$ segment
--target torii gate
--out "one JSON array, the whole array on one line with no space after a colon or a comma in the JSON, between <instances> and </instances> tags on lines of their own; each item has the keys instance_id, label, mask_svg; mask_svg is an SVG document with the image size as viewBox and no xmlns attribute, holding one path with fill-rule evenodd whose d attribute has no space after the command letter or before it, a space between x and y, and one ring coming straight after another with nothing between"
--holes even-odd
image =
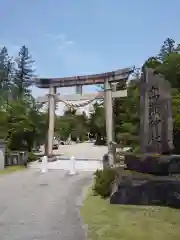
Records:
<instances>
[{"instance_id":1,"label":"torii gate","mask_svg":"<svg viewBox=\"0 0 180 240\"><path fill-rule=\"evenodd\" d=\"M89 75L69 77L59 78L36 78L35 81L37 87L42 88L49 88L49 94L43 97L38 98L38 102L48 102L49 116L48 142L48 156L52 156L53 150L53 145L55 114L55 106L56 102L76 101L85 100L89 100L104 99L105 112L106 128L107 141L108 147L108 152L110 161L110 165L114 163L114 158L112 150L113 134L113 115L112 98L127 97L127 90L113 91L112 86L113 83L123 82L127 81L130 74L134 72L134 67L130 67L128 68L120 69L115 71ZM99 94L95 93L91 94L82 94L82 86L87 85L95 85L97 84L104 84L104 91L100 92ZM76 94L68 95L61 96L56 93L57 88L66 87L73 87L74 85L76 88Z\"/></svg>"}]
</instances>

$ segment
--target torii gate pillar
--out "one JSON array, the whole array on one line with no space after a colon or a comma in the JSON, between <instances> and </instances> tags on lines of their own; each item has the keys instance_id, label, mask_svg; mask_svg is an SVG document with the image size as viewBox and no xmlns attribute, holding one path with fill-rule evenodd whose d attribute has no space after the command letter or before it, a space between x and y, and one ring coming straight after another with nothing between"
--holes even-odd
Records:
<instances>
[{"instance_id":1,"label":"torii gate pillar","mask_svg":"<svg viewBox=\"0 0 180 240\"><path fill-rule=\"evenodd\" d=\"M114 164L114 155L112 149L111 143L113 142L113 105L112 100L112 89L111 85L108 80L109 79L106 79L104 85L104 106L105 112L106 130L107 142L108 148L109 164L112 165Z\"/></svg>"},{"instance_id":2,"label":"torii gate pillar","mask_svg":"<svg viewBox=\"0 0 180 240\"><path fill-rule=\"evenodd\" d=\"M49 122L48 135L47 154L48 156L52 156L53 152L53 141L54 135L55 119L55 101L56 87L52 87L52 85L49 89L48 102L48 106Z\"/></svg>"}]
</instances>

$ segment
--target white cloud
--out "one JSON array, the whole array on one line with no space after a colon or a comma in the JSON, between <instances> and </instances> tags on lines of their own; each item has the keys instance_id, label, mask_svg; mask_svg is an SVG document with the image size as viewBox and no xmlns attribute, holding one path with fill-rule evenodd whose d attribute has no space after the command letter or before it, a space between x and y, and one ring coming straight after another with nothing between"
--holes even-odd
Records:
<instances>
[{"instance_id":1,"label":"white cloud","mask_svg":"<svg viewBox=\"0 0 180 240\"><path fill-rule=\"evenodd\" d=\"M61 33L57 35L49 34L48 33L48 37L50 37L54 42L55 40L56 46L56 48L60 50L65 49L74 43L74 41L73 41L69 39L68 39L66 35L62 33Z\"/></svg>"},{"instance_id":2,"label":"white cloud","mask_svg":"<svg viewBox=\"0 0 180 240\"><path fill-rule=\"evenodd\" d=\"M67 35L63 33L61 33L57 35L50 34L46 35L54 42L52 43L51 41L51 45L52 47L54 52L66 69L67 69L71 72L77 73L79 75L90 74L96 72L96 68L97 70L103 66L102 61L103 63L102 58L97 52L91 51L87 49L84 49L83 46L78 43L73 41L74 40L69 39Z\"/></svg>"}]
</instances>

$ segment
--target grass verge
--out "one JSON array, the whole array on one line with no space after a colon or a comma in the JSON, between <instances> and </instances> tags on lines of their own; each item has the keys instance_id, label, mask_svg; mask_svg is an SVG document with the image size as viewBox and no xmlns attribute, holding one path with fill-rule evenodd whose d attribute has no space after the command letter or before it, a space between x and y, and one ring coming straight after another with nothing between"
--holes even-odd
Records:
<instances>
[{"instance_id":1,"label":"grass verge","mask_svg":"<svg viewBox=\"0 0 180 240\"><path fill-rule=\"evenodd\" d=\"M180 212L179 210L163 207L149 207L139 206L117 205L110 205L108 201L100 198L100 197L89 194L83 205L81 209L81 214L83 218L84 223L88 225L88 231L89 239L94 240L157 240L175 240L179 239L180 233Z\"/></svg>"},{"instance_id":2,"label":"grass verge","mask_svg":"<svg viewBox=\"0 0 180 240\"><path fill-rule=\"evenodd\" d=\"M0 174L6 174L11 173L16 171L25 169L25 167L23 166L17 165L15 166L10 166L4 169L0 170Z\"/></svg>"}]
</instances>

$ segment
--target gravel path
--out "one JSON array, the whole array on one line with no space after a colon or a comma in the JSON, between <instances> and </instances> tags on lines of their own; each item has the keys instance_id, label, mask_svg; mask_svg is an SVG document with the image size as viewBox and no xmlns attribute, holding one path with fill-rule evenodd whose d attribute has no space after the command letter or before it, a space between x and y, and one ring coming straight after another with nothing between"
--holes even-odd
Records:
<instances>
[{"instance_id":1,"label":"gravel path","mask_svg":"<svg viewBox=\"0 0 180 240\"><path fill-rule=\"evenodd\" d=\"M85 240L85 231L82 226L79 213L79 207L82 200L82 191L84 187L90 184L92 177L91 173L84 172L74 176L70 176L64 171L59 170L51 171L45 174L40 174L40 172L33 169L32 169L14 173L7 175L0 175L0 188L1 192L0 197L0 239L5 240Z\"/></svg>"}]
</instances>

